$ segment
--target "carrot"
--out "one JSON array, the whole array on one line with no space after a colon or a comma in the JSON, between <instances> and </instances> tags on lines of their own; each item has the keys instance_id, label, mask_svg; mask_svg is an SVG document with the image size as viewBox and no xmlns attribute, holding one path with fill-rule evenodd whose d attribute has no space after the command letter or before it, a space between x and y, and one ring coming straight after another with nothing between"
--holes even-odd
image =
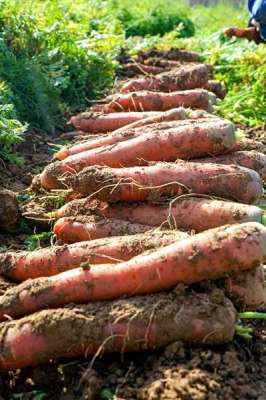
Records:
<instances>
[{"instance_id":1,"label":"carrot","mask_svg":"<svg viewBox=\"0 0 266 400\"><path fill-rule=\"evenodd\" d=\"M69 175L62 179L62 184L66 187L71 188L74 192L79 193L84 197L89 195L102 201L113 202L124 201L128 202L141 201L156 201L160 200L164 197L178 196L189 193L193 193L211 195L250 204L254 203L259 200L262 193L262 181L256 172L247 168L230 165L190 163L181 161L177 163L160 163L144 167L119 168L97 167L90 167L86 168L77 175Z\"/></svg>"},{"instance_id":2,"label":"carrot","mask_svg":"<svg viewBox=\"0 0 266 400\"><path fill-rule=\"evenodd\" d=\"M211 199L191 197L180 198L169 204L137 204L129 206L126 204L114 204L103 207L89 207L89 201L86 206L86 199L75 201L64 206L58 210L56 215L60 216L65 215L72 215L75 209L75 204L80 210L80 215L83 211L88 214L96 212L108 218L120 218L128 221L132 223L147 224L157 227L162 226L166 228L176 228L187 231L194 231L199 232L227 224L231 224L247 222L253 222L266 223L263 210L258 207L233 202Z\"/></svg>"},{"instance_id":3,"label":"carrot","mask_svg":"<svg viewBox=\"0 0 266 400\"><path fill-rule=\"evenodd\" d=\"M71 146L65 146L61 149L55 154L55 158L62 160L69 156L88 150L106 145L114 144L140 135L144 133L144 130L138 131L132 130L147 125L158 123L165 121L173 121L186 120L188 117L185 109L181 107L180 108L174 109L164 112L154 112L136 113L132 113L133 114L138 114L142 115L141 119L114 131L114 132L108 135L100 135L90 139L90 140ZM119 118L119 115L124 113L116 113L118 114L109 114L112 115L117 115ZM124 114L131 114L131 113L126 113Z\"/></svg>"},{"instance_id":4,"label":"carrot","mask_svg":"<svg viewBox=\"0 0 266 400\"><path fill-rule=\"evenodd\" d=\"M137 75L154 75L159 74L165 72L165 68L163 68L156 66L151 66L140 63L134 62L123 65L122 69L119 74L128 77L133 77Z\"/></svg>"},{"instance_id":5,"label":"carrot","mask_svg":"<svg viewBox=\"0 0 266 400\"><path fill-rule=\"evenodd\" d=\"M0 276L0 295L2 295L9 289L15 286L15 284L2 276Z\"/></svg>"},{"instance_id":6,"label":"carrot","mask_svg":"<svg viewBox=\"0 0 266 400\"><path fill-rule=\"evenodd\" d=\"M72 243L103 238L114 236L132 235L149 231L153 228L148 225L144 225L132 223L118 219L107 220L103 218L92 216L82 216L78 217L65 217L58 220L54 226L53 230L58 240L62 243Z\"/></svg>"},{"instance_id":7,"label":"carrot","mask_svg":"<svg viewBox=\"0 0 266 400\"><path fill-rule=\"evenodd\" d=\"M54 158L62 160L72 155L80 153L88 150L107 145L112 145L141 135L150 131L154 131L174 128L178 126L185 126L189 124L196 123L193 117L199 115L191 112L188 116L184 108L179 108L163 112L159 112L158 115L148 117L119 129L108 135L100 135L78 144L70 146L64 146L55 154ZM199 114L200 119L217 120L212 114L204 113ZM172 124L165 123L171 121L174 123ZM192 123L187 118L193 119ZM147 126L147 128L141 129L143 126ZM150 115L154 113L146 113Z\"/></svg>"},{"instance_id":8,"label":"carrot","mask_svg":"<svg viewBox=\"0 0 266 400\"><path fill-rule=\"evenodd\" d=\"M226 89L222 82L214 80L210 80L205 84L204 88L209 91L215 93L215 95L219 98L224 99L226 95Z\"/></svg>"},{"instance_id":9,"label":"carrot","mask_svg":"<svg viewBox=\"0 0 266 400\"><path fill-rule=\"evenodd\" d=\"M166 111L173 108L180 107L189 107L193 109L202 109L210 112L213 111L213 105L216 101L216 96L212 93L204 89L192 89L194 90L179 91L175 91L171 93L144 91L129 93L121 93L112 96L107 103L102 106L103 111L106 113L122 112L126 111L130 112L135 111L141 112L146 111Z\"/></svg>"},{"instance_id":10,"label":"carrot","mask_svg":"<svg viewBox=\"0 0 266 400\"><path fill-rule=\"evenodd\" d=\"M266 295L264 281L264 272L263 267L259 267L254 269L230 276L225 281L225 293L231 298L233 302L238 304L238 306L247 310L254 310L266 303Z\"/></svg>"},{"instance_id":11,"label":"carrot","mask_svg":"<svg viewBox=\"0 0 266 400\"><path fill-rule=\"evenodd\" d=\"M53 163L47 166L41 174L41 184L48 189L53 189L62 187L59 181L60 177L68 173L74 174L91 165L104 165L112 167L147 165L148 161L174 161L177 159L191 159L212 154L217 154L226 152L232 147L235 142L235 137L234 128L231 122L224 120L207 120L180 126L167 130L153 131L141 134L136 137L113 145L105 146L79 153L69 157L62 161Z\"/></svg>"},{"instance_id":12,"label":"carrot","mask_svg":"<svg viewBox=\"0 0 266 400\"><path fill-rule=\"evenodd\" d=\"M178 68L183 65L182 64L180 61L168 60L160 58L155 57L151 57L142 61L146 64L143 65L158 67L164 69L173 69Z\"/></svg>"},{"instance_id":13,"label":"carrot","mask_svg":"<svg viewBox=\"0 0 266 400\"><path fill-rule=\"evenodd\" d=\"M31 252L25 251L0 253L0 273L6 277L16 281L23 281L30 278L35 278L55 275L64 271L81 266L85 266L91 264L116 263L120 261L126 261L146 251L164 246L188 237L187 233L176 231L165 231L161 232L157 230L156 231L148 232L136 235L123 236L114 238L113 237L101 239L68 245L39 249Z\"/></svg>"},{"instance_id":14,"label":"carrot","mask_svg":"<svg viewBox=\"0 0 266 400\"><path fill-rule=\"evenodd\" d=\"M143 119L147 117L159 115L157 112L137 112L125 113L127 112L105 114L92 112L85 112L70 118L69 123L73 125L76 128L86 132L97 133L104 133L112 131L132 123Z\"/></svg>"},{"instance_id":15,"label":"carrot","mask_svg":"<svg viewBox=\"0 0 266 400\"><path fill-rule=\"evenodd\" d=\"M218 300L210 293L189 294L179 297L174 293L143 296L110 302L102 302L51 310L45 310L17 321L9 321L0 325L0 339L1 343L0 358L0 368L1 372L32 366L63 357L89 356L95 354L116 352L152 350L163 347L178 340L196 344L219 344L231 341L233 337L236 317L234 307L228 299L221 295Z\"/></svg>"},{"instance_id":16,"label":"carrot","mask_svg":"<svg viewBox=\"0 0 266 400\"><path fill-rule=\"evenodd\" d=\"M197 52L188 51L172 47L171 49L165 51L161 51L155 48L150 49L146 51L140 51L137 56L137 59L141 61L139 62L143 62L147 59L153 57L157 57L161 59L165 59L170 60L188 62L199 62L200 60L200 56Z\"/></svg>"},{"instance_id":17,"label":"carrot","mask_svg":"<svg viewBox=\"0 0 266 400\"><path fill-rule=\"evenodd\" d=\"M262 153L255 151L239 151L228 154L194 160L195 162L206 163L213 163L227 165L233 164L234 165L238 165L255 170L261 177L262 179L266 180L266 156Z\"/></svg>"},{"instance_id":18,"label":"carrot","mask_svg":"<svg viewBox=\"0 0 266 400\"><path fill-rule=\"evenodd\" d=\"M75 137L86 136L87 134L86 132L79 130L75 131L71 131L65 132L60 135L61 138L71 138Z\"/></svg>"},{"instance_id":19,"label":"carrot","mask_svg":"<svg viewBox=\"0 0 266 400\"><path fill-rule=\"evenodd\" d=\"M50 277L29 280L7 291L0 299L0 320L5 320L6 316L18 318L30 313L46 308L56 308L73 302L77 304L90 301L109 300L127 296L157 292L174 287L179 283L189 284L222 278L231 273L237 273L258 267L266 258L266 228L259 223L247 223L243 224L224 226L203 232L186 239L176 242L151 253L138 256L126 262L113 265L111 269L100 265L96 265L90 269L78 268Z\"/></svg>"},{"instance_id":20,"label":"carrot","mask_svg":"<svg viewBox=\"0 0 266 400\"><path fill-rule=\"evenodd\" d=\"M18 225L18 222L20 215L18 204L15 193L9 190L5 189L1 189L0 192L0 231L3 230L3 231L12 232L16 230Z\"/></svg>"},{"instance_id":21,"label":"carrot","mask_svg":"<svg viewBox=\"0 0 266 400\"><path fill-rule=\"evenodd\" d=\"M264 153L263 152L265 151L265 146L261 142L254 140L245 138L240 141L238 141L235 143L230 151L234 152L239 151L251 151L253 150Z\"/></svg>"},{"instance_id":22,"label":"carrot","mask_svg":"<svg viewBox=\"0 0 266 400\"><path fill-rule=\"evenodd\" d=\"M186 90L204 87L207 83L209 78L209 71L205 64L201 64L183 67L150 77L141 78L129 81L122 86L120 91L123 93L147 90L151 91L172 92L180 90Z\"/></svg>"}]
</instances>

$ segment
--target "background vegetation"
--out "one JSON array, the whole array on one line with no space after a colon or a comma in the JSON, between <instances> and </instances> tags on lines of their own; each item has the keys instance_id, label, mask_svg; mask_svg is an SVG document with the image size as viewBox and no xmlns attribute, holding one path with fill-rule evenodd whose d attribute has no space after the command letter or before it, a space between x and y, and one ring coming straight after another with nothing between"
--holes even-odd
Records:
<instances>
[{"instance_id":1,"label":"background vegetation","mask_svg":"<svg viewBox=\"0 0 266 400\"><path fill-rule=\"evenodd\" d=\"M116 58L123 47L134 53L143 48L155 45L160 47L179 46L200 51L204 58L215 65L217 77L225 81L228 89L228 96L218 107L219 113L239 123L254 126L264 122L266 111L266 96L265 92L266 74L266 46L253 44L245 41L225 40L222 34L223 28L230 25L246 26L248 18L244 5L237 6L232 2L219 1L207 7L200 5L189 7L187 1L165 0L105 0L33 0L0 0L0 141L1 147L0 158L10 161L12 144L21 138L26 125L51 133L63 127L67 115L85 109L89 102L102 96L113 83L117 66Z\"/></svg>"}]
</instances>

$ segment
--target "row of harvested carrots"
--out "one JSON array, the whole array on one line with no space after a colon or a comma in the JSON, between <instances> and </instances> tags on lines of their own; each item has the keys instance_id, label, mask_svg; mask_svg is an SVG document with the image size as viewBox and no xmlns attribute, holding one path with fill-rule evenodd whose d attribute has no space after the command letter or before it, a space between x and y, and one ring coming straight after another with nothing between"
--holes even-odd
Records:
<instances>
[{"instance_id":1,"label":"row of harvested carrots","mask_svg":"<svg viewBox=\"0 0 266 400\"><path fill-rule=\"evenodd\" d=\"M0 354L0 369L5 370L19 368L58 358L118 351L132 351L158 348L180 339L192 343L218 344L230 341L234 335L237 316L235 307L254 309L265 301L263 265L266 259L266 233L264 212L256 205L263 192L262 182L266 174L266 159L260 143L243 139L236 133L232 123L210 114L216 95L205 90L210 78L210 66L195 63L199 61L198 54L173 49L163 53L153 50L147 53L140 53L133 61L143 73L147 74L148 66L168 68L170 72L153 71L156 75L133 80L121 86L121 94L108 97L102 104L94 106L88 114L71 118L71 123L80 130L67 136L85 135L84 142L62 148L55 156L59 160L47 165L38 182L47 190L66 189L75 197L82 197L45 216L55 222L53 228L60 245L29 252L9 252L0 254L0 275L19 283L0 296ZM176 64L182 57L193 65ZM187 289L173 290L179 284L187 285ZM215 281L211 290L203 282ZM165 59L156 66L158 54ZM124 93L138 89L150 91L144 92ZM73 303L86 305L69 306ZM182 107L190 106L194 111ZM96 136L97 131L105 134Z\"/></svg>"}]
</instances>

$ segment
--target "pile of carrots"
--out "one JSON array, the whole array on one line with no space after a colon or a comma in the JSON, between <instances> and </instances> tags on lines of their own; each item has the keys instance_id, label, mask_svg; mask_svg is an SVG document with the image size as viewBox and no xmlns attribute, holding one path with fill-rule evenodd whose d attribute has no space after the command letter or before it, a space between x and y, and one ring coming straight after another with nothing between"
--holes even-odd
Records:
<instances>
[{"instance_id":1,"label":"pile of carrots","mask_svg":"<svg viewBox=\"0 0 266 400\"><path fill-rule=\"evenodd\" d=\"M0 273L3 278L17 283L0 295L0 370L5 371L38 364L53 358L98 355L107 352L139 351L159 348L177 340L198 344L219 344L233 340L238 310L254 310L265 303L263 263L266 259L266 218L259 204L266 175L266 159L261 143L241 137L231 122L212 113L217 97L223 98L225 94L222 84L212 79L212 68L202 63L198 54L175 49L163 52L154 49L127 60L120 70L120 76L133 78L118 83L119 93L110 95L84 113L72 117L69 122L78 130L66 133L64 137L78 137L78 142L61 148L55 156L55 160L44 169L38 180L44 190L65 190L73 200L46 216L52 222L57 241L57 245L33 251L0 253Z\"/></svg>"}]
</instances>

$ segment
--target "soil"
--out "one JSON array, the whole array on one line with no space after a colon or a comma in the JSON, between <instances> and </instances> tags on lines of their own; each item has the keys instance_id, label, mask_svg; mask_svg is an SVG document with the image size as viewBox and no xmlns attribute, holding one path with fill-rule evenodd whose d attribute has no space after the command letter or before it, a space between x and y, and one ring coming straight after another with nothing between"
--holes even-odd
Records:
<instances>
[{"instance_id":1,"label":"soil","mask_svg":"<svg viewBox=\"0 0 266 400\"><path fill-rule=\"evenodd\" d=\"M244 323L253 328L253 338L248 340L237 336L230 344L216 347L198 347L186 345L180 340L159 351L112 355L96 358L92 364L90 359L80 358L47 363L34 368L30 368L0 376L0 400L18 399L27 400L78 400L108 399L125 400L239 400L264 400L266 391L266 322ZM26 141L18 146L19 153L25 160L23 167L0 165L0 186L18 192L25 190L31 183L32 176L40 171L51 159L51 148L49 143L56 144L52 139L33 131L26 134ZM0 246L14 250L23 248L27 236L24 232L16 235L0 233ZM55 209L54 199L48 201L48 206L44 205L44 194L39 194L34 200L20 202L21 207L27 205L28 212L37 206L47 211ZM262 141L266 146L266 125L258 128L246 130L248 137ZM0 291L4 291L8 284L1 280Z\"/></svg>"}]
</instances>

